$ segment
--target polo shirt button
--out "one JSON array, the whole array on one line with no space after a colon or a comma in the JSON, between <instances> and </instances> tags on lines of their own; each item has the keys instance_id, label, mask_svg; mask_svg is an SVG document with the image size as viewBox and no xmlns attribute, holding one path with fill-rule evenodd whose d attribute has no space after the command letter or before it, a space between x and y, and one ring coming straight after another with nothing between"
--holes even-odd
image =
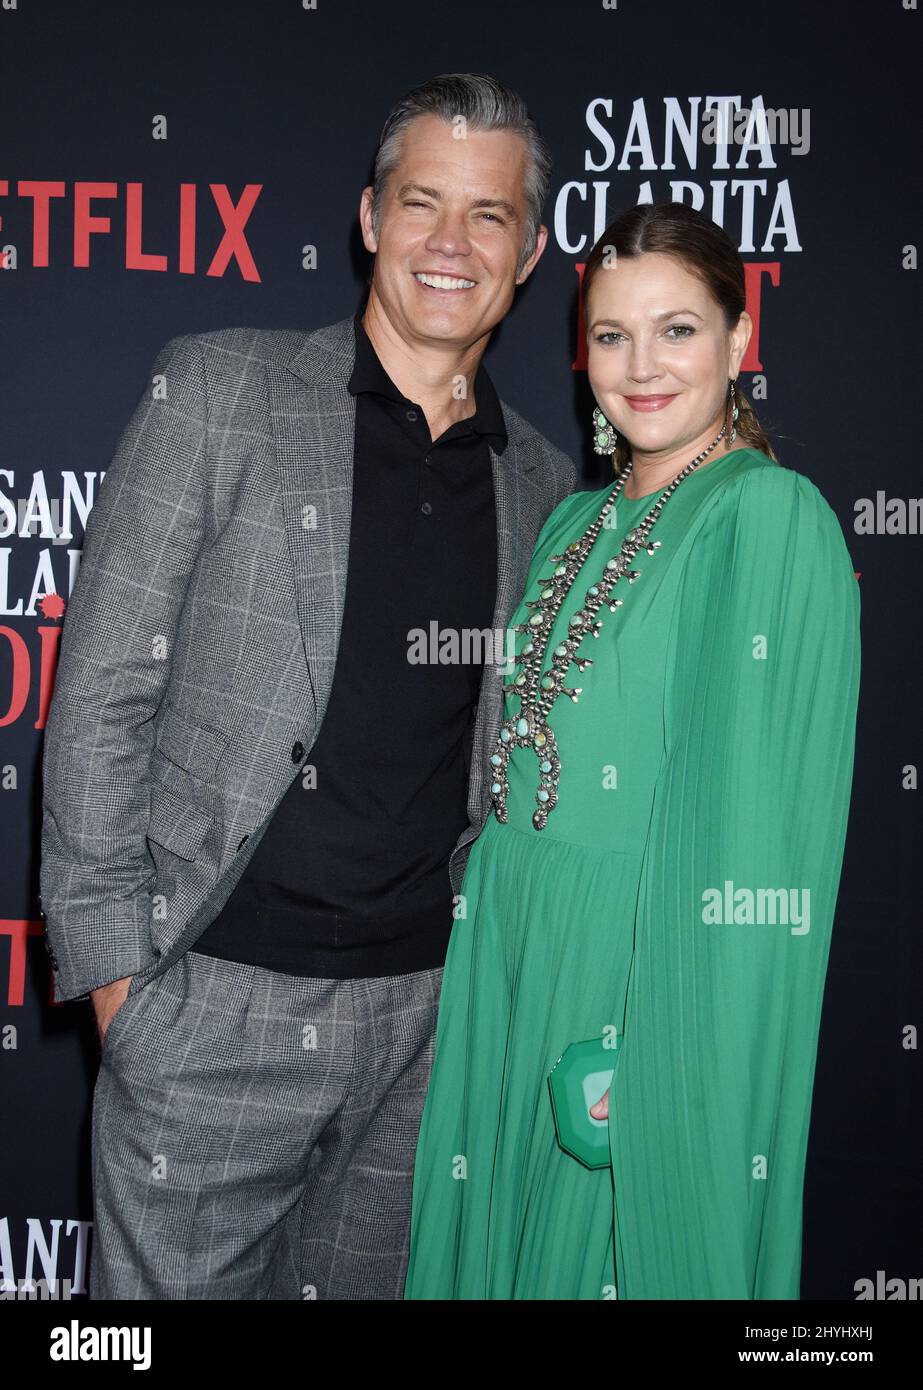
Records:
<instances>
[{"instance_id":1,"label":"polo shirt button","mask_svg":"<svg viewBox=\"0 0 923 1390\"><path fill-rule=\"evenodd\" d=\"M305 751L303 744L300 741L295 743L291 751L291 758L294 763L300 763L304 757Z\"/></svg>"},{"instance_id":2,"label":"polo shirt button","mask_svg":"<svg viewBox=\"0 0 923 1390\"><path fill-rule=\"evenodd\" d=\"M432 504L428 501L424 501L421 505L421 510L424 515L430 515L432 511Z\"/></svg>"},{"instance_id":3,"label":"polo shirt button","mask_svg":"<svg viewBox=\"0 0 923 1390\"><path fill-rule=\"evenodd\" d=\"M417 420L418 416L416 411L412 410L408 410L406 413L407 420L413 422Z\"/></svg>"}]
</instances>

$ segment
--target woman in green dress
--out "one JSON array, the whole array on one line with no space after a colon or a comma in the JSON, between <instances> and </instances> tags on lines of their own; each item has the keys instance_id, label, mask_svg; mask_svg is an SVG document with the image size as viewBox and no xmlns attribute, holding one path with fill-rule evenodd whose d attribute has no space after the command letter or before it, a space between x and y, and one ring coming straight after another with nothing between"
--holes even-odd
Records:
<instances>
[{"instance_id":1,"label":"woman in green dress","mask_svg":"<svg viewBox=\"0 0 923 1390\"><path fill-rule=\"evenodd\" d=\"M512 617L517 656L491 769L494 808L469 856L444 972L433 1071L417 1148L406 1298L421 1299L789 1299L799 1298L803 1180L821 1005L849 806L859 672L859 590L838 520L812 481L780 464L735 380L752 330L738 250L720 228L687 207L665 204L635 208L607 228L585 266L583 295L597 451L613 452L616 482L566 499L548 518L536 544L523 601ZM607 1166L588 1168L558 1143L547 1077L568 1045L596 1037L614 1040L612 1085L586 1113L609 1124Z\"/></svg>"}]
</instances>

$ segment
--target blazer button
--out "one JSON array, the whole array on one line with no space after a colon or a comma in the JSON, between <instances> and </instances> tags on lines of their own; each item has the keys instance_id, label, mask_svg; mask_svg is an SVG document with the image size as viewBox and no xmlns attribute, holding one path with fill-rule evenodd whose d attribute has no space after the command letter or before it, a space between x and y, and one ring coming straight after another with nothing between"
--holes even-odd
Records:
<instances>
[{"instance_id":1,"label":"blazer button","mask_svg":"<svg viewBox=\"0 0 923 1390\"><path fill-rule=\"evenodd\" d=\"M295 743L292 749L291 754L292 761L297 764L301 762L305 754L305 749L302 743L300 741Z\"/></svg>"},{"instance_id":2,"label":"blazer button","mask_svg":"<svg viewBox=\"0 0 923 1390\"><path fill-rule=\"evenodd\" d=\"M245 834L240 841L237 847L237 851L240 852L249 838L249 834Z\"/></svg>"}]
</instances>

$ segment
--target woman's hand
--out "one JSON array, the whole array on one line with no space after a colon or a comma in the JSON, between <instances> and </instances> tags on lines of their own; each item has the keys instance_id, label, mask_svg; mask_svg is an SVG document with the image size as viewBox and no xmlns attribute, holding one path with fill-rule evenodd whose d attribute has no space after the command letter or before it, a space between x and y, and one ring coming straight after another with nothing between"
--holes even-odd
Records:
<instances>
[{"instance_id":1,"label":"woman's hand","mask_svg":"<svg viewBox=\"0 0 923 1390\"><path fill-rule=\"evenodd\" d=\"M608 1118L608 1105L610 1089L605 1092L603 1097L593 1106L589 1110L589 1114L594 1118L598 1120L604 1120Z\"/></svg>"}]
</instances>

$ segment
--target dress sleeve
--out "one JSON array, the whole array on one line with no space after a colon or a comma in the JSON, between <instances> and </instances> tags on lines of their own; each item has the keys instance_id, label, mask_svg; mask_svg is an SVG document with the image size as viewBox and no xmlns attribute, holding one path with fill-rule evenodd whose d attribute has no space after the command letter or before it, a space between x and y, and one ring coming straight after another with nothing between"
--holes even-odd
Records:
<instances>
[{"instance_id":1,"label":"dress sleeve","mask_svg":"<svg viewBox=\"0 0 923 1390\"><path fill-rule=\"evenodd\" d=\"M716 502L689 550L674 616L664 699L664 759L656 788L635 916L634 950L610 1109L610 1141L613 1163L618 1299L795 1299L799 1298L803 1180L822 997L850 802L860 658L858 586L837 517L809 479L780 466L748 472Z\"/></svg>"}]
</instances>

